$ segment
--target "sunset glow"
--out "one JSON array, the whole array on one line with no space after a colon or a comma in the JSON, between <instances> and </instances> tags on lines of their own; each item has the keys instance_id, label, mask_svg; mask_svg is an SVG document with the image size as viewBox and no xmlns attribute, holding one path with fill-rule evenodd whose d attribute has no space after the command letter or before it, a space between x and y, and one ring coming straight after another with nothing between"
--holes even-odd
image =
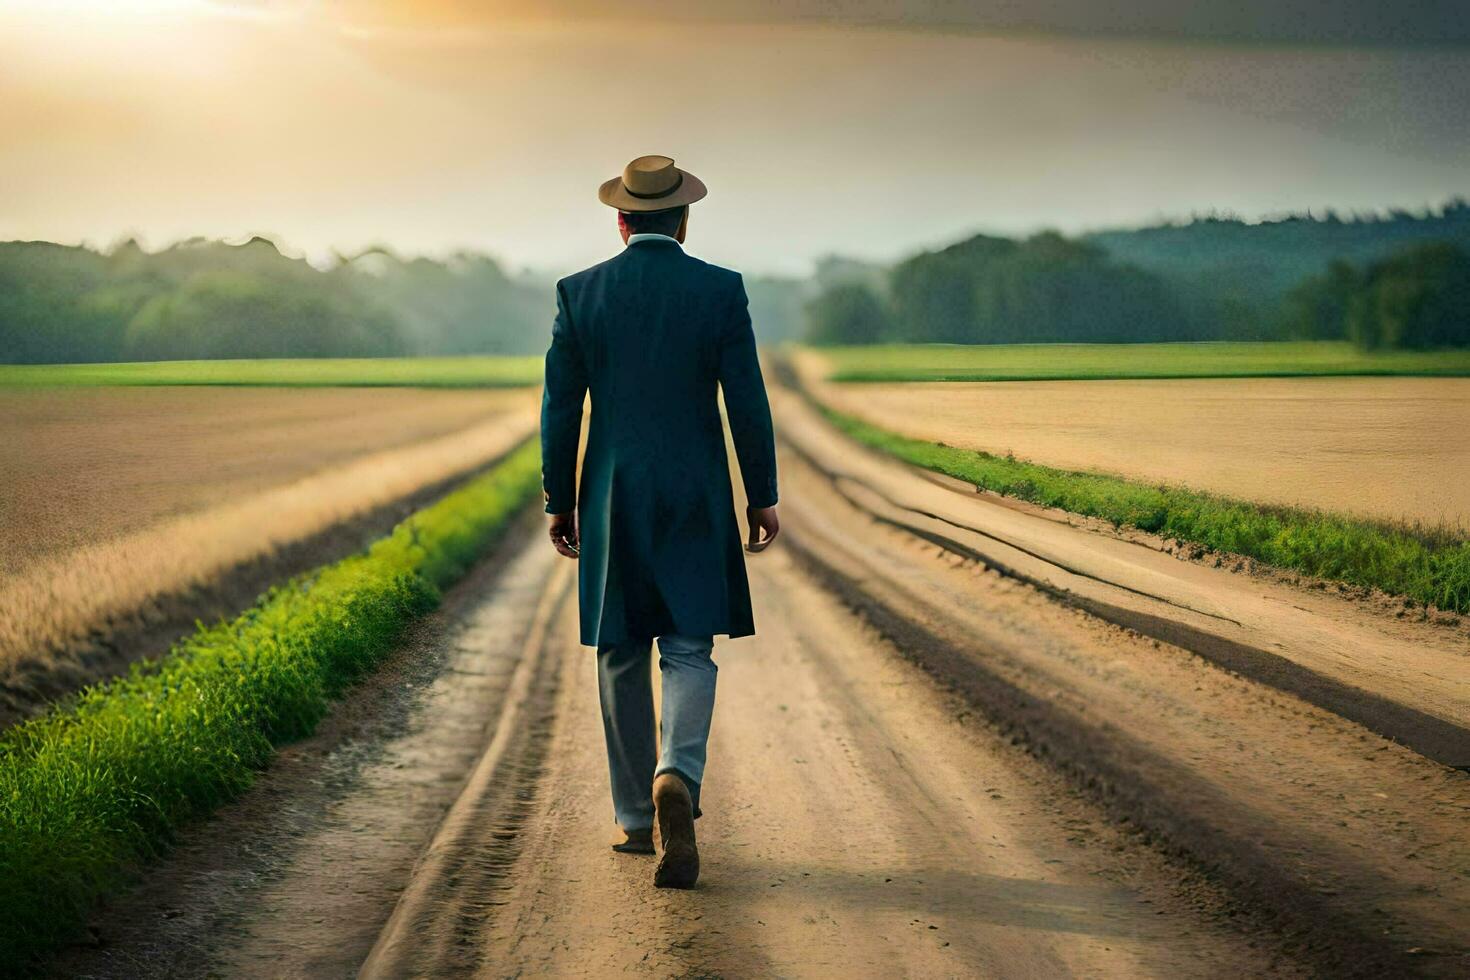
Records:
<instances>
[{"instance_id":1,"label":"sunset glow","mask_svg":"<svg viewBox=\"0 0 1470 980\"><path fill-rule=\"evenodd\" d=\"M1461 193L1470 140L1455 108L1470 101L1470 56L1461 48L1347 50L900 30L754 21L721 25L576 18L575 4L552 5L552 17L534 22L496 5L316 4L198 0L26 0L0 11L0 184L8 190L0 237L108 243L130 233L156 245L192 235L270 234L315 256L389 239L409 250L487 249L511 261L558 269L598 257L612 235L592 193L625 159L654 147L710 174L712 193L694 227L725 261L751 269L798 271L834 249L879 259L973 231L1076 230L1221 209L1252 216L1290 209L1418 207ZM777 237L749 223L753 211L780 223Z\"/></svg>"}]
</instances>

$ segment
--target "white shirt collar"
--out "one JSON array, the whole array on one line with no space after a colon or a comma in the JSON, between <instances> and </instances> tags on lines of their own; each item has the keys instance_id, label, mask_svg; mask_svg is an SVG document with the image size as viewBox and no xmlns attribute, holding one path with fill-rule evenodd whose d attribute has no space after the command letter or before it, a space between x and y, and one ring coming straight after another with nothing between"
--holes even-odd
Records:
<instances>
[{"instance_id":1,"label":"white shirt collar","mask_svg":"<svg viewBox=\"0 0 1470 980\"><path fill-rule=\"evenodd\" d=\"M678 244L677 239L671 236L657 233L637 233L629 236L627 244L631 246L642 241L662 240Z\"/></svg>"}]
</instances>

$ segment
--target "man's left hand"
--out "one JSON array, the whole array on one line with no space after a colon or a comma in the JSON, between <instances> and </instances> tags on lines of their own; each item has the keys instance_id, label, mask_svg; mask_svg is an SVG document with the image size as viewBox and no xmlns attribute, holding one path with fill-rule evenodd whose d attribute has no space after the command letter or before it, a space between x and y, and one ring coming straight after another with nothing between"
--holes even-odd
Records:
<instances>
[{"instance_id":1,"label":"man's left hand","mask_svg":"<svg viewBox=\"0 0 1470 980\"><path fill-rule=\"evenodd\" d=\"M747 507L747 518L749 526L749 537L745 549L750 553L758 553L766 549L773 541L780 529L776 505L766 507Z\"/></svg>"}]
</instances>

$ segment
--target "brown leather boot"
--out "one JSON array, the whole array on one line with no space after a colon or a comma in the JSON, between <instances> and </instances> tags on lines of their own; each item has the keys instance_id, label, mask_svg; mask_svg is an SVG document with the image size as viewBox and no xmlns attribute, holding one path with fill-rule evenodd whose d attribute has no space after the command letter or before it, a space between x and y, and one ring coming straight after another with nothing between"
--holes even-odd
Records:
<instances>
[{"instance_id":1,"label":"brown leather boot","mask_svg":"<svg viewBox=\"0 0 1470 980\"><path fill-rule=\"evenodd\" d=\"M662 852L654 877L655 887L687 889L695 886L699 872L699 860L695 837L692 799L686 784L675 772L665 772L656 778L653 787L653 800L655 808L655 822L658 829Z\"/></svg>"}]
</instances>

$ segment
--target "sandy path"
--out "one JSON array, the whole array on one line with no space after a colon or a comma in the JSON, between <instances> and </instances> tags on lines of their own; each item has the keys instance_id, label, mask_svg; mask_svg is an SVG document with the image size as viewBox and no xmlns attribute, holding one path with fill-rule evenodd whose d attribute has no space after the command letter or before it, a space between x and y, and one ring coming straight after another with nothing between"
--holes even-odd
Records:
<instances>
[{"instance_id":1,"label":"sandy path","mask_svg":"<svg viewBox=\"0 0 1470 980\"><path fill-rule=\"evenodd\" d=\"M954 708L920 672L895 657L797 570L790 557L777 552L752 563L761 637L718 645L721 687L701 831L704 874L695 893L662 893L651 888L652 859L615 854L593 665L565 619L548 653L564 661L556 725L534 812L528 817L519 859L506 876L440 878L432 882L434 918L413 933L436 936L384 969L371 962L365 976L439 976L470 972L483 976L1186 976L1255 974L1273 967L1273 958L1195 907L1202 895L1182 896L1177 879L1151 854L1118 838L1033 763L981 727L954 720ZM444 944L442 930L458 932L458 942Z\"/></svg>"}]
</instances>

